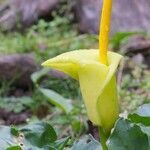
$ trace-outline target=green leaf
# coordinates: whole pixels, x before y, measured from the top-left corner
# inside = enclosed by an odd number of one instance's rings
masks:
[[[43,94],[43,95],[47,97],[51,104],[52,103],[54,105],[55,105],[60,108],[67,113],[69,113],[72,109],[73,108],[71,102],[72,101],[70,101],[67,99],[66,99],[59,94],[52,90],[48,89],[41,88],[39,89]]]
[[[120,44],[122,41],[123,40],[126,38],[135,34],[138,34],[138,32],[120,32],[116,34],[111,38],[110,43],[114,50],[115,49],[119,49]]]
[[[141,129],[143,132],[144,133],[148,136],[149,144],[150,146],[150,127],[145,126],[141,125],[140,124]]]
[[[11,134],[17,137],[19,136],[19,132],[17,128],[13,127],[11,127]]]
[[[73,148],[72,146],[71,150],[101,150],[101,146],[99,142],[94,139],[91,135],[86,135],[88,136],[85,136],[81,139],[73,144]]]
[[[20,98],[14,97],[5,97],[1,98],[0,96],[0,104],[1,108],[3,108],[9,111],[12,111],[16,113],[19,113],[27,108],[31,108],[33,104],[33,102],[34,102],[32,98],[27,96],[22,96],[24,97],[18,97]]]
[[[74,121],[73,119],[71,123],[72,127],[72,128],[75,133],[79,133],[80,129],[81,131],[82,126],[81,121],[78,119],[74,117]]]
[[[15,145],[18,145],[17,140],[17,138],[11,134],[11,128],[9,127],[4,126],[0,126],[0,150],[4,150]]]
[[[140,126],[142,131],[148,135],[150,139],[150,127],[145,126],[141,125]]]
[[[12,146],[6,149],[7,150],[22,150],[20,146]]]
[[[24,134],[26,141],[25,140],[25,145],[29,145],[30,147],[30,145],[35,146],[39,148],[41,148],[45,146],[51,144],[49,143],[55,142],[55,141],[57,138],[56,132],[55,131],[51,125],[47,123],[35,123],[37,124],[29,125],[28,125],[22,128],[20,131],[21,132]]]
[[[64,150],[65,146],[67,145],[70,138],[71,137],[66,137],[68,138],[65,138],[58,140],[54,142],[53,147],[57,150]]]
[[[128,117],[131,121],[136,123],[140,123],[146,126],[150,126],[150,104],[145,104],[140,107],[138,109],[135,113],[131,114],[128,115]]]
[[[107,142],[108,150],[149,150],[150,146],[149,143],[148,136],[144,133],[143,132],[139,126],[126,119],[120,118],[117,122],[113,131],[110,137]]]
[[[31,124],[24,127],[20,128],[20,130],[13,127],[13,128],[8,127],[4,126],[0,126],[0,150],[62,150],[65,148],[69,141],[70,137],[64,138],[56,141],[57,138],[56,133],[51,125],[47,123],[37,123],[35,124]],[[18,134],[19,132],[19,136],[16,137],[16,133]]]
[[[31,79],[35,85],[36,84],[37,84],[40,79],[47,74],[50,70],[50,69],[45,68],[41,70],[36,72],[31,75]]]

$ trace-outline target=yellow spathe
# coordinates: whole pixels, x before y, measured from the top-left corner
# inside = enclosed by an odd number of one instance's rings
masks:
[[[115,73],[122,56],[116,53],[112,52],[108,52],[108,66],[105,65],[99,62],[99,50],[75,50],[77,51],[73,51],[62,54],[54,58],[50,59],[42,64],[43,66],[50,67],[57,69],[64,72],[65,73],[78,80],[79,81],[81,90],[89,119],[96,125],[101,126],[103,127],[105,131],[109,133],[115,122],[118,117],[119,111],[118,101],[117,94],[117,89],[115,77]]]

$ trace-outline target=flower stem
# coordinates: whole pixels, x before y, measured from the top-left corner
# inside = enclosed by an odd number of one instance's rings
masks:
[[[107,136],[104,131],[102,127],[99,126],[98,128],[99,132],[100,142],[103,150],[108,150],[106,145],[107,137]]]

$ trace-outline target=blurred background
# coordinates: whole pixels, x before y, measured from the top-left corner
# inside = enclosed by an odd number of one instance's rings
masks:
[[[81,135],[86,132],[91,132],[95,137],[97,133],[95,129],[87,119],[85,110],[77,81],[76,81],[57,71],[48,69],[43,69],[40,64],[44,61],[48,59],[64,52],[80,49],[89,49],[98,48],[99,19],[101,14],[102,0],[7,0],[0,0],[0,124],[7,125],[13,124],[20,125],[40,120],[45,120],[50,122],[56,129],[59,135],[60,131],[62,137],[68,134],[75,135]],[[150,102],[150,95],[149,91],[150,87],[150,37],[150,0],[133,1],[129,0],[114,0],[112,18],[112,27],[110,37],[110,50],[115,51],[125,56],[123,61],[120,66],[117,73],[118,85],[121,108],[121,113],[133,112],[137,106]],[[71,108],[68,116],[65,112]],[[66,102],[64,106],[63,100]]]

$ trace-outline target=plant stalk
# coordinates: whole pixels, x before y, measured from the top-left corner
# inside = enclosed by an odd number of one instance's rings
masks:
[[[98,127],[99,133],[100,141],[102,148],[102,150],[108,150],[107,145],[106,147],[107,136],[104,131],[102,127],[100,126]]]

